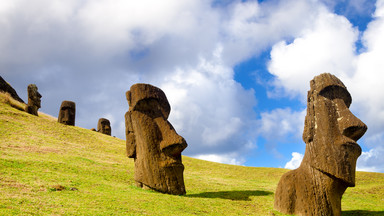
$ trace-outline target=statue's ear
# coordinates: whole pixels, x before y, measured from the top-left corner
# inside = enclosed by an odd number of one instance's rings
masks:
[[[129,106],[131,103],[131,91],[127,91],[126,94],[126,98],[128,102]]]
[[[312,142],[314,135],[315,120],[314,103],[313,104],[314,98],[313,99],[311,95],[313,95],[309,92],[308,91],[307,113],[305,118],[303,134],[303,141],[307,144],[311,142]]]
[[[126,136],[126,148],[127,156],[130,158],[136,158],[136,144],[135,139],[134,132],[132,124],[131,115],[131,111],[128,111],[125,115]]]

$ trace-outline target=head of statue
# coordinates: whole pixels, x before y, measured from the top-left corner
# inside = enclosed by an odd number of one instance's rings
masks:
[[[58,122],[66,125],[70,125],[74,126],[75,125],[75,121],[76,107],[75,102],[69,101],[63,101],[60,107]]]
[[[35,107],[40,108],[41,106],[41,95],[38,91],[38,89],[36,85],[35,84],[31,84],[27,86],[28,96],[28,104]]]
[[[303,135],[303,139],[307,146],[303,161],[309,163],[312,167],[343,181],[349,186],[355,186],[355,172],[357,159],[361,154],[361,147],[355,142],[363,136],[368,127],[349,110],[352,100],[351,96],[344,84],[335,76],[328,73],[324,73],[314,78],[311,82],[311,88],[308,92],[307,105],[307,114],[305,120],[305,125]]]
[[[97,129],[98,132],[108,135],[111,135],[111,129],[110,122],[109,120],[104,118],[100,118],[98,122]]]

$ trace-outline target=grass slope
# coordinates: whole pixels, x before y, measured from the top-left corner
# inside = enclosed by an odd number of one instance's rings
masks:
[[[183,157],[185,182],[188,194],[184,196],[169,195],[141,189],[134,186],[134,161],[125,156],[125,141],[78,127],[67,126],[57,123],[56,119],[42,113],[37,117],[18,110],[24,105],[11,102],[4,94],[0,94],[0,215],[282,215],[273,209],[274,192],[281,175],[288,171],[284,169],[247,167],[221,164]],[[384,215],[384,173],[357,172],[357,187],[348,189],[342,198],[343,215]]]

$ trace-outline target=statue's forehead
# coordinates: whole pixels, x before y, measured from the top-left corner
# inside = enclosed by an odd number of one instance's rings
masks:
[[[64,102],[63,100],[61,105],[64,106],[75,106],[75,102],[71,101],[64,100]]]
[[[65,108],[74,108],[74,106],[73,105],[69,105],[67,104],[60,107]]]
[[[328,96],[332,98],[341,98],[344,100],[348,107],[349,107],[352,101],[352,100],[351,96],[346,87],[337,77],[333,75],[328,73],[324,73],[317,76],[311,81],[311,93],[317,95]]]
[[[337,86],[346,89],[345,85],[335,76],[331,74],[327,73],[324,73],[317,76],[312,80],[311,81],[310,86],[311,84],[311,90],[313,90],[319,92],[320,92],[330,86]]]
[[[129,103],[130,109],[134,110],[139,103],[143,101],[149,101],[153,100],[158,102],[165,116],[168,117],[170,110],[170,105],[165,94],[161,89],[156,87],[149,84],[138,83],[131,86],[130,90],[126,94],[127,99]]]

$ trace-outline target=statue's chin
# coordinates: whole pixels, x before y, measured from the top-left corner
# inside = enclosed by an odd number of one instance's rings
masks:
[[[355,185],[355,165],[350,166],[352,165],[346,161],[344,164],[340,164],[337,166],[332,166],[332,168],[330,169],[325,169],[314,167],[316,169],[328,176],[334,179],[337,179],[343,182],[349,187],[354,187]]]

